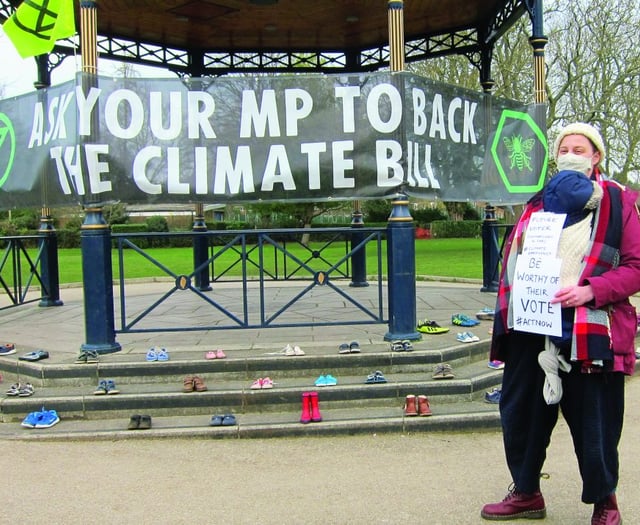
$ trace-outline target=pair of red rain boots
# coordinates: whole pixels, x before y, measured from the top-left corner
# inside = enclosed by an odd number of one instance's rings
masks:
[[[432,415],[428,398],[424,395],[414,396],[416,395],[407,395],[405,400],[404,411],[405,416],[428,416]]]
[[[312,422],[319,422],[323,420],[320,412],[317,392],[304,392],[302,395],[302,413],[299,421],[304,424]]]

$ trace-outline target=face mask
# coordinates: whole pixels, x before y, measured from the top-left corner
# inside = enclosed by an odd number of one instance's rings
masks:
[[[592,162],[591,164],[592,157],[587,157],[570,153],[566,153],[566,154],[559,156],[556,161],[557,167],[559,171],[569,170],[572,171],[577,171],[586,174],[589,172],[592,167]]]

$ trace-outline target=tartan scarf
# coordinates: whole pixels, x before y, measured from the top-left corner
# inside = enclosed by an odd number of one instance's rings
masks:
[[[614,182],[599,181],[604,190],[602,199],[595,212],[592,231],[589,241],[587,254],[583,259],[578,283],[582,284],[591,276],[597,276],[618,266],[622,224],[622,203],[621,196],[622,188]],[[529,201],[507,243],[496,303],[496,312],[492,344],[492,354],[499,357],[504,336],[513,328],[512,289],[517,255],[521,253],[525,234],[532,213],[543,210],[542,190]],[[608,309],[596,309],[583,305],[574,309],[571,343],[571,361],[613,360],[611,344],[609,316]]]

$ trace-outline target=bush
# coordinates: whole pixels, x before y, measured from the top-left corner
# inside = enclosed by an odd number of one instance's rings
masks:
[[[56,231],[58,242],[58,248],[79,248],[81,243],[80,240],[80,230],[71,230],[64,228]]]
[[[480,236],[481,232],[482,221],[435,221],[431,223],[431,235],[435,238],[476,238]]]
[[[149,232],[168,232],[169,228],[167,220],[164,216],[151,216],[146,220],[147,230]]]
[[[431,223],[435,221],[445,221],[448,219],[447,215],[440,210],[428,208],[424,209],[412,210],[411,214],[414,220],[419,226],[423,227],[427,227]]]

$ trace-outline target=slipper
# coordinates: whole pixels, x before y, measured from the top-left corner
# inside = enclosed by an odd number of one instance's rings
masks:
[[[218,358],[217,357],[217,353],[214,351],[207,351],[205,354],[205,359],[209,359],[209,360]]]
[[[146,357],[146,361],[151,362],[159,360],[155,349],[154,348],[150,348],[147,352]]]
[[[343,343],[339,345],[339,348],[338,353],[341,354],[347,354],[351,352],[350,347],[350,345],[346,343]]]
[[[227,357],[223,350],[221,349],[217,349],[215,352],[216,358],[219,359],[223,359]]]
[[[305,353],[300,347],[296,345],[293,349],[295,357],[296,356],[300,356],[305,355]]]
[[[360,353],[361,351],[361,349],[359,343],[356,341],[352,341],[349,346],[350,349],[350,353]]]
[[[37,350],[23,355],[18,358],[19,360],[28,361],[38,361],[49,357],[49,353],[43,350]]]

